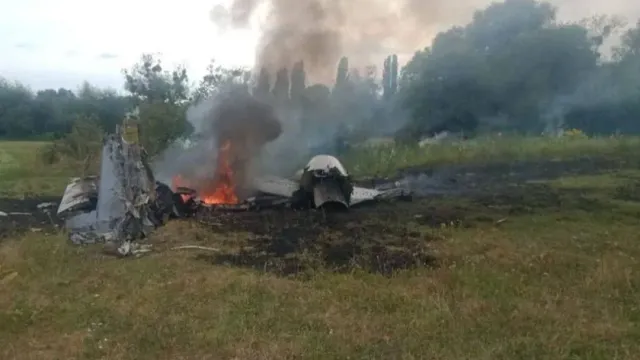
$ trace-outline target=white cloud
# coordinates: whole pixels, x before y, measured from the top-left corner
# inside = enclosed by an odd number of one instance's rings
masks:
[[[106,2],[91,2],[76,0],[60,0],[56,1],[28,0],[17,2],[3,1],[0,17],[0,75],[25,82],[35,88],[48,87],[76,87],[84,78],[97,85],[107,84],[113,87],[120,87],[122,83],[121,69],[133,65],[143,52],[160,53],[166,64],[186,64],[194,75],[202,73],[212,58],[223,64],[248,66],[252,63],[256,37],[255,32],[231,33],[220,37],[208,15],[215,2],[203,0],[163,1],[139,0],[134,1],[114,0]]]

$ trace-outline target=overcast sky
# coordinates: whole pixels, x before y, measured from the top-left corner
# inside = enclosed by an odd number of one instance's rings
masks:
[[[199,78],[212,58],[224,65],[251,66],[259,33],[249,30],[220,34],[210,19],[210,13],[214,6],[225,0],[120,0],[98,1],[64,0],[0,0],[0,76],[25,83],[35,89],[66,87],[74,90],[84,80],[101,87],[122,88],[123,79],[121,70],[134,64],[143,52],[160,53],[165,64],[186,64],[193,80]],[[561,18],[577,18],[603,12],[621,14],[635,21],[640,10],[637,0],[551,0],[560,7]],[[474,9],[468,9],[470,17]],[[424,39],[427,46],[430,39]]]
[[[189,67],[194,77],[203,73],[209,61],[214,58],[222,64],[249,65],[253,62],[253,49],[257,40],[257,33],[248,31],[236,32],[220,37],[208,15],[217,1],[207,0],[154,1],[150,0],[112,0],[106,1],[52,0],[0,0],[0,76],[26,83],[35,89],[64,87],[74,89],[85,79],[98,86],[121,88],[122,81],[121,69],[130,66],[137,61],[143,52],[160,53],[165,63],[183,63]]]

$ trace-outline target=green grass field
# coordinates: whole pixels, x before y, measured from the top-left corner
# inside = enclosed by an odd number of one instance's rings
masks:
[[[470,140],[430,145],[421,149],[414,146],[398,146],[392,145],[360,148],[348,155],[344,160],[348,169],[356,176],[386,176],[391,175],[400,168],[419,166],[433,166],[466,163],[488,163],[504,161],[559,160],[568,160],[579,157],[588,156],[600,157],[605,156],[635,156],[640,149],[640,138],[634,137],[589,138],[579,133],[577,135],[554,138],[528,137],[487,137]]]
[[[74,174],[73,167],[59,165],[55,166],[46,166],[39,160],[39,150],[47,143],[41,142],[5,141],[7,142],[0,142],[0,197],[23,197],[48,195],[49,196],[60,196],[70,177],[79,175]]]
[[[207,244],[229,254],[247,257],[254,239],[246,230],[224,231],[187,221],[174,221],[152,235],[158,251],[138,259],[114,259],[101,254],[101,248],[70,246],[63,234],[46,236],[35,232],[0,241],[0,359],[528,359],[636,359],[640,350],[640,221],[640,161],[636,159],[640,145],[638,139],[494,139],[465,144],[436,145],[426,149],[397,148],[353,153],[344,162],[359,176],[391,174],[397,167],[454,163],[532,160],[563,161],[578,157],[604,158],[611,166],[604,171],[595,167],[589,173],[571,174],[513,185],[508,192],[487,191],[473,196],[448,196],[372,208],[348,220],[347,228],[337,228],[318,235],[315,241],[336,246],[347,243],[363,252],[354,255],[350,266],[338,272],[331,269],[324,252],[313,244],[253,268],[230,261],[203,261],[196,251],[169,251],[170,244]],[[61,192],[70,173],[37,166],[33,156],[39,144],[0,143],[0,196],[21,197],[26,193],[56,194]],[[357,259],[406,247],[428,251],[437,262],[385,275],[373,271]],[[294,259],[306,271],[287,275],[266,268],[277,262]],[[387,249],[355,247],[349,233],[360,242],[376,241]]]

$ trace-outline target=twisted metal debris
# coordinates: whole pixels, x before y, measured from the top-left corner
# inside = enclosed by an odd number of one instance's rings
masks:
[[[149,251],[140,247],[136,241],[148,236],[151,231],[165,222],[174,208],[170,198],[165,197],[161,199],[158,195],[163,185],[155,182],[152,172],[146,162],[146,155],[143,148],[138,144],[137,128],[132,131],[132,126],[125,123],[125,126],[118,126],[115,133],[106,137],[103,146],[100,177],[74,178],[68,186],[58,209],[58,216],[66,218],[66,225],[71,241],[77,244],[106,243],[114,245],[117,254],[123,256]]]

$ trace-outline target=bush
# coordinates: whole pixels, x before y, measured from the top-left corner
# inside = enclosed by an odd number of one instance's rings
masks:
[[[140,134],[141,142],[148,154],[152,156],[157,155],[166,149],[179,138],[187,132],[188,128],[188,123],[185,117],[185,108],[174,104],[157,102],[155,103],[143,103],[138,108],[137,120],[141,126]]]
[[[104,132],[100,126],[98,121],[94,116],[84,117],[77,117],[73,124],[71,132],[59,139],[44,147],[40,151],[40,157],[43,162],[48,165],[58,164],[62,163],[70,165],[82,165],[84,172],[94,169],[98,162],[103,142]]]

